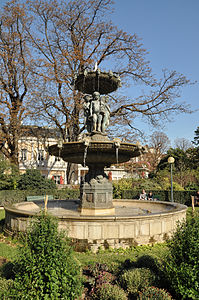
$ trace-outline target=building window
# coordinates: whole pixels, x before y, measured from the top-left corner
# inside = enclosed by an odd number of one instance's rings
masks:
[[[55,162],[61,161],[61,158],[59,157],[55,157]]]
[[[58,175],[53,175],[52,177],[56,184],[60,184],[60,177],[62,176]]]
[[[44,150],[38,150],[38,161],[44,161]]]
[[[27,149],[22,149],[21,152],[21,159],[22,161],[26,161],[27,159]]]

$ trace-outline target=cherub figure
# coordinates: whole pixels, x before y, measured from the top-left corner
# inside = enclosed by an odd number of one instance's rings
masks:
[[[106,129],[109,124],[110,116],[110,108],[108,104],[108,99],[110,98],[106,95],[107,96],[102,96],[101,99],[100,114],[102,115],[101,130],[104,133]]]
[[[84,112],[84,123],[85,127],[89,133],[90,132],[91,132],[92,125],[90,112],[91,100],[91,96],[89,95],[85,95],[84,98],[84,102],[83,106]]]
[[[92,117],[92,131],[101,131],[101,126],[102,116],[100,114],[100,93],[98,92],[94,92],[93,94],[93,98],[91,102],[90,110],[90,114]]]

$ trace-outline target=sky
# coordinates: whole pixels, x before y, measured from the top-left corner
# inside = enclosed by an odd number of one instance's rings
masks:
[[[198,15],[199,11],[199,0],[115,0],[115,11],[113,16],[113,20],[117,25],[128,33],[134,34],[135,32],[142,40],[143,46],[149,53],[147,57],[150,61],[154,74],[160,74],[162,69],[166,68],[170,70],[174,70],[185,75],[189,79],[193,82],[198,81],[193,85],[183,88],[181,92],[181,97],[177,100],[189,104],[194,112],[191,114],[180,114],[174,117],[172,122],[166,123],[161,131],[167,134],[171,142],[171,145],[174,146],[176,138],[185,138],[191,142],[194,137],[194,132],[199,125],[199,91],[199,19]],[[149,135],[151,134],[151,128],[140,120],[139,126]]]
[[[199,19],[198,15],[199,11],[199,0],[116,0],[114,5],[115,11],[111,18],[116,25],[128,33],[132,34],[136,33],[142,40],[143,46],[149,53],[146,59],[150,60],[154,74],[160,74],[162,69],[176,70],[178,72],[183,74],[195,84],[182,89],[181,97],[177,100],[189,104],[194,112],[191,114],[180,114],[174,117],[172,122],[162,124],[165,126],[161,129],[169,138],[173,147],[176,138],[185,138],[191,142],[194,137],[194,132],[199,125],[199,100],[198,102],[199,94]],[[137,126],[148,135],[152,134],[152,129],[141,120],[137,120]],[[8,1],[4,0],[0,0],[0,8]]]

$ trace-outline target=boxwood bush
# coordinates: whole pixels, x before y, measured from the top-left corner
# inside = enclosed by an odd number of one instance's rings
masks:
[[[199,299],[199,217],[196,216],[183,222],[179,224],[176,231],[171,239],[167,243],[169,251],[169,254],[165,263],[166,267],[165,278],[167,278],[169,282],[172,291],[177,299]]]
[[[99,288],[98,288],[96,293],[93,297],[92,299],[101,300],[128,300],[127,295],[124,290],[120,287],[116,285],[113,285],[109,283],[101,285]]]
[[[122,288],[132,297],[136,297],[138,294],[138,292],[142,290],[144,288],[153,285],[156,279],[155,275],[150,269],[146,268],[134,268],[129,270],[128,270],[121,274],[119,280],[120,283]]]
[[[141,300],[150,300],[148,299],[154,300],[171,300],[173,299],[169,293],[166,290],[157,288],[158,287],[149,286],[151,287],[146,287],[143,291],[139,292],[138,298],[136,299]]]
[[[81,293],[81,278],[80,265],[73,255],[73,252],[68,240],[63,232],[58,232],[58,227],[57,220],[51,216],[46,215],[42,212],[41,216],[38,216],[33,220],[26,236],[23,244],[20,248],[16,261],[13,262],[14,266],[13,270],[15,274],[13,285],[8,292],[6,299],[62,299],[75,300]]]

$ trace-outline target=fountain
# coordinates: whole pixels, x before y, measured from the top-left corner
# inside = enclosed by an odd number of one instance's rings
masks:
[[[107,136],[106,129],[108,127],[110,118],[110,108],[108,104],[109,94],[117,89],[121,85],[119,77],[112,72],[102,72],[97,67],[95,70],[85,71],[76,76],[73,83],[75,89],[81,91],[84,95],[84,101],[83,105],[84,113],[84,125],[87,132],[82,140],[74,142],[65,142],[61,146],[57,144],[50,146],[48,150],[51,155],[58,156],[67,162],[81,164],[88,167],[88,172],[85,177],[80,186],[80,199],[75,200],[48,201],[48,211],[59,218],[59,227],[68,231],[68,234],[79,248],[89,248],[96,251],[99,247],[128,247],[134,244],[147,244],[153,242],[161,242],[171,234],[175,228],[177,221],[181,221],[186,215],[186,206],[176,203],[130,200],[113,200],[112,194],[112,184],[105,172],[105,167],[109,167],[113,164],[125,162],[144,153],[145,149],[139,143],[135,144],[123,142],[116,138],[111,141]],[[28,217],[39,213],[41,204],[23,202],[14,205],[5,207],[6,215],[6,229],[12,231],[25,231],[27,226]]]

